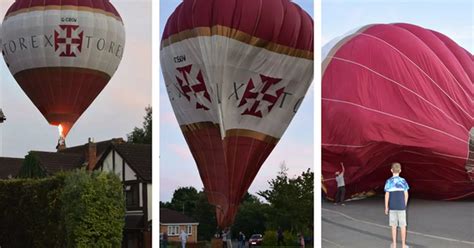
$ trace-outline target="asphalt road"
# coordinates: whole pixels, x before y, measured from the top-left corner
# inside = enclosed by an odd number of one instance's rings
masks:
[[[474,201],[463,201],[453,202],[410,199],[407,211],[407,244],[412,248],[474,248]],[[391,243],[391,232],[388,223],[388,218],[384,213],[384,197],[374,197],[369,199],[347,202],[345,206],[335,206],[329,202],[323,202],[322,207],[322,248],[338,248],[342,247],[353,248],[389,248]],[[396,248],[401,248],[400,240]]]

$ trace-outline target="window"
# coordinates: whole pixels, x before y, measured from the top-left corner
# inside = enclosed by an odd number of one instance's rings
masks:
[[[168,226],[168,236],[178,236],[179,234],[179,226]]]
[[[188,235],[192,235],[192,225],[187,225],[187,233]]]
[[[132,184],[126,184],[124,187],[125,194],[126,198],[126,205],[127,209],[139,208],[139,201],[140,197],[139,192],[139,185],[138,183],[134,183]]]

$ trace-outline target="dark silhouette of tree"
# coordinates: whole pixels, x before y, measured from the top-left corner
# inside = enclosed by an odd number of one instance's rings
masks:
[[[141,128],[135,127],[133,131],[129,134],[128,133],[127,138],[129,143],[144,144],[152,144],[152,108],[153,107],[149,106],[145,108],[146,112],[146,115],[144,116],[143,127]]]

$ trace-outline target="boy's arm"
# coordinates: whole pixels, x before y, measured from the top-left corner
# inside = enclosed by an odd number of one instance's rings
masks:
[[[407,206],[407,204],[409,196],[408,191],[404,191],[405,201],[405,206]]]
[[[343,164],[343,162],[340,163],[342,167],[342,172],[340,173],[344,174],[345,170],[345,168]]]
[[[388,211],[389,199],[389,192],[386,192],[385,195],[385,214],[388,215]]]

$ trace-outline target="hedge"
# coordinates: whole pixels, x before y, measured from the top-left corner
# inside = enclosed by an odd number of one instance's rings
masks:
[[[117,176],[106,173],[91,173],[83,171],[76,171],[41,179],[22,179],[0,180],[0,247],[4,248],[25,247],[46,247],[50,248],[61,247],[119,247],[122,239],[122,231],[124,224],[125,204],[122,185]]]

